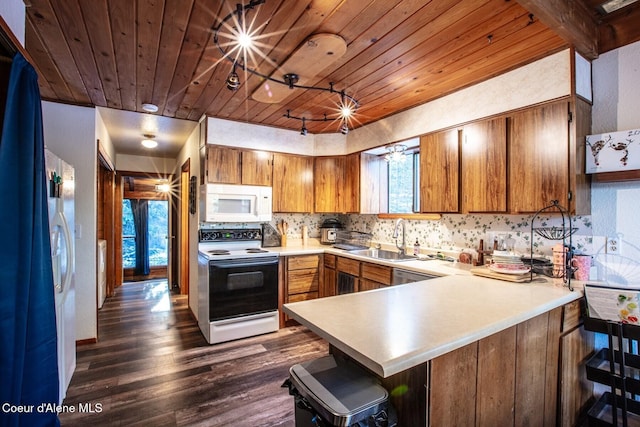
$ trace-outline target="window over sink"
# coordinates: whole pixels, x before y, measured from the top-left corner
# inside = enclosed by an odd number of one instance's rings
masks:
[[[404,160],[400,161],[389,161],[387,165],[388,171],[388,213],[415,213],[420,211],[419,198],[419,177],[420,153],[418,148],[404,153]]]
[[[363,157],[365,166],[364,170],[363,181],[369,183],[367,189],[368,193],[363,196],[368,199],[362,206],[367,206],[368,211],[362,213],[371,213],[395,215],[400,214],[415,214],[420,212],[420,193],[419,189],[420,175],[420,138],[412,138],[372,149],[363,153]]]

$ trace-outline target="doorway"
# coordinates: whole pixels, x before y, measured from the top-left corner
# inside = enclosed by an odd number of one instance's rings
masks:
[[[117,253],[117,260],[121,273],[122,283],[127,282],[157,279],[171,279],[172,252],[171,243],[171,237],[172,229],[171,218],[175,217],[175,201],[171,190],[172,186],[171,175],[153,174],[133,172],[118,172],[117,184],[121,188],[118,192],[119,199],[115,203],[118,208],[119,213],[116,217],[118,224],[117,241],[120,247]]]
[[[167,199],[124,198],[122,208],[122,252],[123,272],[125,281],[134,281],[167,278],[167,273],[169,249],[168,241],[169,225],[168,221],[169,215],[169,204]]]

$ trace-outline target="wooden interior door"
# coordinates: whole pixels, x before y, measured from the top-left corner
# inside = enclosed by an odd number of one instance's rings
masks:
[[[106,254],[106,295],[111,296],[118,285],[116,279],[116,265],[114,256],[116,245],[116,222],[115,218],[116,214],[116,200],[115,191],[116,191],[114,166],[112,161],[98,139],[98,157],[97,161],[98,165],[97,188],[97,209],[96,213],[97,217],[97,239],[103,239],[107,241]],[[97,271],[96,273],[96,285],[98,282]]]

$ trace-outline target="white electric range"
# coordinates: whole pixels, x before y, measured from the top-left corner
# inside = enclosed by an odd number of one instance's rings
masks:
[[[278,254],[261,248],[262,230],[257,228],[250,229],[201,229],[199,235],[199,269],[198,324],[207,341],[211,344],[277,331],[279,327],[278,304]]]

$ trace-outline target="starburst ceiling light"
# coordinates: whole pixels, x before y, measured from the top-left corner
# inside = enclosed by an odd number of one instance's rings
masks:
[[[261,78],[265,81],[287,86],[290,90],[297,89],[328,92],[337,96],[336,104],[329,109],[334,112],[314,117],[292,113],[289,109],[283,116],[289,119],[301,120],[302,124],[301,135],[307,135],[306,122],[319,122],[334,121],[339,123],[338,129],[341,133],[347,135],[353,116],[359,107],[359,103],[353,96],[349,95],[343,90],[334,89],[334,83],[330,82],[328,87],[299,84],[300,77],[295,73],[284,73],[280,79],[277,74],[267,75],[261,72],[255,67],[248,64],[249,58],[253,64],[257,64],[256,55],[269,61],[266,55],[259,50],[259,33],[266,23],[254,27],[255,22],[247,20],[249,12],[266,2],[266,0],[251,0],[247,5],[236,4],[236,9],[220,20],[218,24],[213,28],[215,45],[220,51],[225,59],[232,63],[232,68],[225,82],[228,89],[234,91],[238,90],[242,83],[237,72],[238,68]]]

